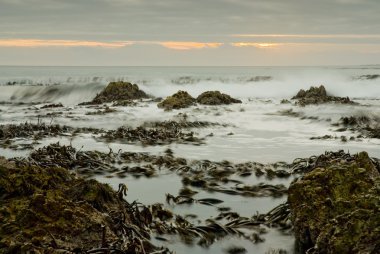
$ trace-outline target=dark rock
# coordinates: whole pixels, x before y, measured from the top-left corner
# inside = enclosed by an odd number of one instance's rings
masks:
[[[168,97],[157,105],[159,108],[163,108],[166,110],[178,109],[190,107],[190,106],[194,105],[195,101],[195,99],[185,91],[178,91],[178,92]]]
[[[380,75],[378,74],[366,74],[368,75],[363,75],[353,78],[356,80],[374,80],[380,78]]]
[[[310,87],[310,89],[306,91],[302,89],[291,99],[296,100],[297,105],[303,106],[315,104],[331,103],[350,104],[356,104],[347,97],[342,97],[330,96],[323,85],[319,86],[321,87]]]
[[[289,188],[288,197],[297,244],[298,252],[303,253],[313,254],[322,253],[380,253],[380,247],[380,177],[379,170],[364,151],[356,156],[328,161],[324,166],[315,168],[300,179],[294,181]]]
[[[218,91],[208,91],[203,93],[197,97],[197,102],[201,104],[208,105],[219,105],[237,103],[242,103],[242,101],[237,99],[235,99],[228,95],[220,92]]]
[[[136,84],[132,84],[128,82],[124,82],[120,81],[122,82],[113,82],[109,83],[107,87],[92,100],[91,102],[79,104],[82,105],[87,105],[107,103],[112,102],[138,99],[149,98],[149,97],[144,91],[140,90],[138,86]]]
[[[63,107],[63,104],[61,103],[57,103],[59,104],[48,104],[41,107],[40,109],[55,108]]]
[[[70,174],[68,170],[61,168],[41,168],[37,166],[17,166],[3,158],[0,158],[0,253],[45,253],[49,249],[48,253],[55,253],[53,249],[68,250],[78,248],[89,250],[102,244],[102,225],[107,233],[106,240],[110,243],[119,239],[119,233],[112,218],[109,214],[113,212],[126,214],[126,223],[130,223],[128,215],[123,202],[119,199],[116,193],[107,185],[101,184],[93,180],[88,181],[83,179],[77,178]]]

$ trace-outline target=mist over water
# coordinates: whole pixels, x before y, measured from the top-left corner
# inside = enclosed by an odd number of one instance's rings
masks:
[[[365,75],[379,75],[380,71],[376,66],[364,68],[360,66],[347,68],[341,67],[6,67],[2,66],[0,70],[0,101],[27,102],[61,102],[74,105],[84,101],[88,101],[104,88],[111,81],[126,81],[138,84],[146,92],[156,97],[165,97],[181,90],[187,90],[191,95],[196,96],[205,91],[212,90],[219,90],[241,99],[252,98],[289,98],[295,95],[299,89],[306,89],[311,86],[324,85],[329,93],[336,96],[348,96],[354,98],[380,98],[380,78],[368,79],[361,77]]]

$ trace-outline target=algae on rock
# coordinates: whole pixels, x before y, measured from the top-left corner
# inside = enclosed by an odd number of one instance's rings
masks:
[[[0,253],[54,253],[58,251],[81,252],[96,248],[103,247],[107,249],[111,244],[119,243],[112,248],[127,249],[120,240],[125,236],[120,229],[120,223],[130,224],[131,220],[124,201],[109,186],[93,180],[88,181],[74,176],[68,170],[61,168],[43,168],[35,166],[19,166],[3,158],[0,158]]]
[[[323,85],[319,86],[321,87],[310,87],[310,89],[306,91],[302,89],[297,93],[298,94],[291,99],[296,100],[296,104],[302,106],[303,106],[315,104],[332,103],[349,104],[356,104],[347,97],[340,97],[328,95],[327,91]]]
[[[206,91],[197,97],[197,101],[199,104],[210,105],[226,105],[236,103],[242,103],[242,101],[235,99],[228,95],[220,92],[221,91]]]
[[[380,253],[380,177],[379,170],[372,162],[367,153],[363,152],[354,157],[354,160],[336,160],[328,163],[323,167],[317,167],[290,185],[288,193],[288,201],[291,209],[293,225],[298,247],[300,253],[318,254],[327,253]]]
[[[178,92],[168,97],[157,105],[159,108],[163,108],[166,110],[178,109],[190,107],[190,106],[194,105],[195,101],[195,99],[185,91],[178,91]]]
[[[139,89],[138,85],[127,82],[119,81],[121,82],[112,82],[108,84],[106,88],[100,93],[96,95],[96,96],[91,102],[87,103],[82,103],[85,104],[99,104],[113,102],[118,101],[133,100],[138,99],[149,98],[149,96],[143,91]]]

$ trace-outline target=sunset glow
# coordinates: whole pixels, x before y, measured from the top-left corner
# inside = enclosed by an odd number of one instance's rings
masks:
[[[373,38],[376,39],[376,38],[380,39],[380,34],[233,34],[232,37],[241,37],[262,38],[310,38],[337,39],[341,38],[350,39],[350,38],[355,39],[369,39]]]
[[[260,43],[244,42],[240,42],[238,43],[233,43],[231,44],[235,47],[247,47],[264,48],[275,48],[281,45],[280,43]]]
[[[115,48],[119,48],[134,44],[131,42],[106,42],[90,41],[68,40],[48,40],[26,39],[0,39],[0,47],[94,47]]]
[[[208,48],[217,48],[224,44],[223,43],[211,42],[212,43],[193,42],[181,42],[170,41],[166,42],[159,42],[160,45],[170,49],[181,50],[201,49]]]

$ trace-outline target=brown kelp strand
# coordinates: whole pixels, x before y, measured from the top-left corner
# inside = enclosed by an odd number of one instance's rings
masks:
[[[17,163],[26,165],[29,164],[35,165],[46,168],[51,167],[59,167],[67,169],[77,170],[77,172],[83,175],[104,174],[106,172],[114,172],[118,169],[113,165],[116,161],[116,155],[111,152],[108,154],[102,153],[95,151],[83,151],[77,150],[71,146],[61,146],[58,142],[39,149],[32,152],[27,159],[14,159]]]
[[[205,121],[164,121],[160,122],[147,122],[142,125],[143,127],[156,128],[167,128],[165,129],[176,128],[178,129],[183,128],[202,128],[218,126],[225,127],[229,126],[227,124],[223,124]]]

